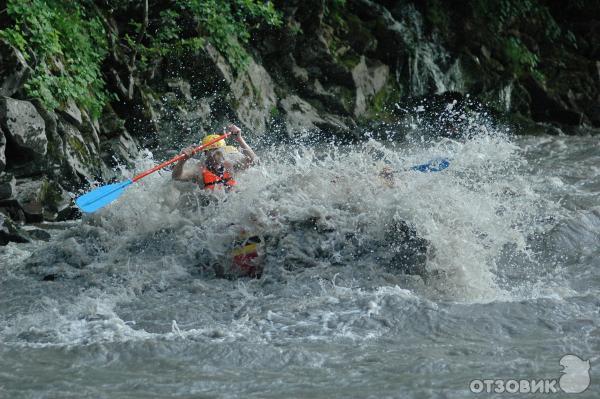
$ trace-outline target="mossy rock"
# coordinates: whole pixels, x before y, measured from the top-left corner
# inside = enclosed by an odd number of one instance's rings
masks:
[[[403,94],[402,88],[394,79],[390,79],[383,89],[378,92],[369,103],[368,116],[379,119],[386,122],[392,122],[396,120],[395,109],[396,105],[401,101]]]
[[[57,212],[61,206],[65,203],[65,192],[62,188],[57,182],[44,179],[42,182],[38,196],[38,199],[44,208],[51,210],[49,211]]]

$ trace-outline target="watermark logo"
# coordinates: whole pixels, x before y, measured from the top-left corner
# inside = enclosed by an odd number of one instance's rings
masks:
[[[582,359],[575,355],[570,354],[563,356],[558,363],[564,368],[560,372],[563,374],[557,379],[477,379],[470,382],[469,388],[472,393],[555,393],[561,391],[575,394],[584,392],[590,385],[591,381],[590,374],[590,361]]]
[[[559,363],[564,369],[560,372],[564,374],[559,379],[560,388],[567,393],[580,393],[586,390],[589,386],[591,381],[589,372],[590,368],[590,360],[584,360],[574,355],[566,355],[561,358]]]

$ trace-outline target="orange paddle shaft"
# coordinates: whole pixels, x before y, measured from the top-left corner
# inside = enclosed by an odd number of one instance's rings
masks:
[[[167,166],[186,158],[187,155],[181,154],[177,156],[156,166],[141,173],[137,175],[131,179],[132,182],[136,182],[141,179]],[[191,152],[194,154],[213,144],[226,138],[230,135],[230,133],[226,133],[216,138],[207,143],[194,148]]]

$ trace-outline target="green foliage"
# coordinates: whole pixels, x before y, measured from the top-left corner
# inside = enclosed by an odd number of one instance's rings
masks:
[[[450,18],[443,4],[440,0],[427,0],[427,6],[425,15],[429,23],[443,33],[447,35],[450,30]]]
[[[0,32],[1,37],[23,52],[33,71],[25,86],[27,95],[41,100],[48,109],[63,107],[71,100],[97,117],[108,99],[101,73],[101,65],[108,51],[107,33],[98,16],[96,6],[89,0],[8,0],[6,11],[14,24]],[[142,28],[142,18],[139,18],[141,1],[114,0],[109,2],[109,7],[114,14],[132,16],[124,33],[118,38],[112,38],[120,52],[127,45],[126,55],[137,54],[135,69],[143,71],[155,58],[172,55],[178,56],[187,51],[195,51],[203,47],[207,41],[213,44],[227,59],[236,70],[240,70],[247,64],[248,54],[243,46],[251,40],[251,32],[263,26],[280,26],[282,22],[281,16],[270,1],[247,0],[172,0],[165,2],[159,10],[150,9],[150,24],[140,42],[138,36]]]
[[[40,99],[50,110],[64,105],[70,100],[88,110],[94,115],[99,115],[107,99],[101,74],[100,67],[107,50],[106,36],[103,27],[98,18],[88,15],[78,3],[66,0],[8,0],[6,11],[14,22],[13,26],[0,31],[0,36],[22,51],[34,71],[25,86],[26,91],[29,96]]]
[[[281,116],[281,112],[280,111],[276,106],[272,106],[269,112],[270,114],[271,119],[275,119]]]
[[[402,95],[402,88],[392,77],[386,84],[372,99],[369,104],[369,115],[371,118],[375,117],[381,120],[390,122],[395,120],[394,113],[396,105],[401,101]]]
[[[248,54],[244,47],[251,39],[251,31],[264,26],[279,27],[282,23],[281,16],[270,1],[248,0],[173,0],[170,8],[160,12],[157,24],[158,28],[149,33],[150,39],[148,44],[142,48],[142,62],[156,54],[165,55],[172,53],[179,54],[186,51],[195,51],[202,47],[208,41],[221,53],[236,70],[241,70],[247,65]],[[192,23],[196,28],[194,32],[185,32],[183,28],[185,19]]]
[[[42,182],[40,190],[38,193],[38,200],[47,208],[57,211],[58,206],[63,199],[62,194],[62,190],[60,186],[56,182],[48,180],[45,178]]]
[[[504,55],[509,71],[519,77],[529,74],[538,80],[543,82],[545,78],[539,68],[540,59],[539,55],[531,51],[519,37],[528,37],[532,40],[539,43],[548,42],[554,42],[564,36],[567,42],[571,39],[568,32],[563,32],[550,12],[548,7],[538,0],[498,0],[494,1],[482,0],[475,0],[472,5],[475,19],[479,25],[479,29],[486,31],[489,44]]]
[[[558,38],[561,34],[561,30],[558,24],[550,12],[547,6],[542,5],[538,0],[498,0],[494,1],[484,0],[478,0],[473,3],[473,8],[475,16],[484,22],[492,32],[503,32],[521,27],[535,27],[549,39],[554,40]]]
[[[347,25],[345,19],[342,14],[346,6],[346,0],[325,0],[323,7],[324,7],[324,18],[330,22],[333,25],[343,29],[347,29]]]
[[[510,37],[505,41],[504,51],[506,58],[510,63],[511,69],[515,71],[518,77],[526,73],[530,73],[534,71],[538,64],[539,60],[538,56],[530,51],[522,42],[519,38],[514,37]]]

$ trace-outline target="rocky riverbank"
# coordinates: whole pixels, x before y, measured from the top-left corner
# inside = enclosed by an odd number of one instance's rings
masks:
[[[440,118],[447,104],[458,103],[474,115],[484,110],[515,126],[518,132],[535,132],[542,129],[568,134],[593,134],[600,125],[600,3],[596,1],[566,5],[553,1],[400,2],[363,0],[278,1],[249,6],[237,1],[149,1],[132,4],[107,1],[64,3],[57,1],[9,1],[7,11],[0,18],[0,207],[0,244],[39,238],[45,235],[22,231],[19,224],[66,220],[79,217],[71,198],[93,181],[107,181],[118,176],[115,165],[127,165],[142,147],[154,150],[158,159],[231,121],[240,124],[256,140],[284,140],[311,132],[355,141],[366,130],[401,132],[394,137],[401,137],[418,106],[436,117],[429,134],[456,135],[458,121],[449,116]],[[88,59],[98,63],[88,70],[76,63]],[[210,17],[201,11],[211,7],[220,12]],[[85,91],[67,90],[81,81]],[[62,27],[62,15],[76,15]],[[33,18],[23,5],[37,12]]]

